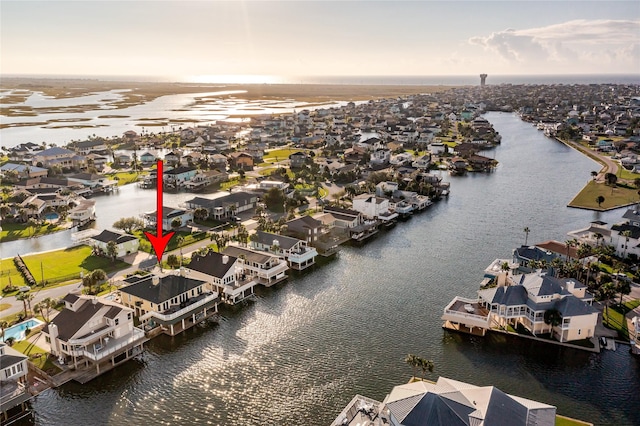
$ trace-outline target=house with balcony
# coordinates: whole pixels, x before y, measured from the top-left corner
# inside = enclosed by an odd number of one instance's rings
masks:
[[[107,150],[107,146],[104,140],[100,139],[95,139],[89,140],[84,141],[76,142],[73,146],[78,153],[83,155],[87,155],[93,152],[102,152]]]
[[[611,226],[611,244],[615,247],[617,256],[626,257],[633,255],[640,259],[640,203],[628,209],[623,215],[624,222]]]
[[[173,221],[177,219],[180,221],[179,227],[186,226],[188,222],[193,221],[193,213],[190,211],[171,207],[163,206],[162,213],[163,229],[171,229]],[[156,228],[157,218],[156,210],[142,214],[143,219],[146,227],[152,228]]]
[[[95,214],[95,200],[88,200],[82,197],[78,197],[73,201],[77,204],[68,212],[68,217],[72,220],[75,226],[81,226],[95,219],[96,215]]]
[[[377,228],[378,224],[376,220],[365,219],[362,213],[352,209],[348,209],[332,206],[323,206],[323,215],[317,218],[331,228],[336,228],[348,234],[349,238],[357,242],[363,241],[368,238],[373,236],[378,232]]]
[[[54,147],[35,153],[32,158],[32,164],[39,167],[49,168],[54,166],[58,166],[64,168],[71,168],[73,167],[82,168],[86,167],[86,157],[77,154],[73,151],[59,147]]]
[[[286,222],[286,228],[282,231],[284,235],[306,241],[308,245],[316,248],[319,255],[327,257],[336,254],[340,249],[340,244],[344,239],[339,233],[335,233],[319,219],[305,215]]]
[[[541,273],[533,273],[518,275],[509,275],[505,273],[497,277],[497,286],[479,290],[477,299],[454,298],[445,308],[443,317],[445,328],[482,335],[488,330],[495,327],[505,329],[509,326],[515,328],[522,326],[533,335],[548,334],[560,342],[588,339],[593,337],[598,319],[598,311],[592,307],[593,296],[587,292],[584,284],[572,278],[557,278]],[[552,312],[560,317],[558,325],[544,320],[546,312]]]
[[[315,258],[318,254],[315,248],[308,246],[306,241],[291,237],[260,231],[256,231],[251,240],[251,246],[257,250],[273,253],[278,256],[284,257],[287,261],[292,269],[301,270],[305,269],[315,263]]]
[[[208,282],[212,284],[212,289],[220,295],[221,301],[233,305],[253,295],[254,293],[254,288],[258,283],[255,278],[247,274],[244,267],[244,259],[229,255],[210,251],[205,255],[194,254],[189,265],[184,267],[191,278]]]
[[[134,326],[133,319],[133,309],[88,296],[69,294],[63,298],[65,308],[45,326],[42,332],[50,346],[51,354],[57,357],[60,363],[76,370],[75,380],[84,383],[113,368],[141,353],[146,339],[144,331]]]
[[[247,248],[231,245],[222,250],[222,254],[242,259],[243,275],[246,277],[251,277],[260,284],[266,287],[269,287],[288,278],[287,272],[289,268],[286,260],[281,257],[261,251],[252,250]]]
[[[361,194],[353,198],[353,210],[360,212],[366,220],[373,221],[379,221],[385,225],[389,225],[395,222],[399,215],[397,211],[391,211],[389,199],[377,196],[373,194]],[[408,210],[408,215],[413,209],[412,205],[407,203],[404,207]]]
[[[32,396],[28,388],[27,378],[28,370],[28,357],[12,348],[5,343],[0,341],[0,409],[1,415],[0,419],[4,424],[8,419],[25,411],[27,407],[25,404]]]
[[[4,163],[0,168],[0,176],[6,177],[11,175],[13,173],[17,178],[22,179],[42,177],[46,177],[48,174],[48,169],[43,168],[21,164],[11,163]]]
[[[173,336],[205,320],[218,312],[219,295],[210,282],[192,278],[185,268],[181,268],[176,274],[136,276],[125,278],[120,289],[122,304],[134,310],[134,314],[144,326],[145,331],[150,331],[158,328],[166,334]]]
[[[115,242],[116,252],[116,257],[123,257],[129,254],[138,252],[139,246],[139,240],[133,235],[116,232],[114,231],[104,230],[100,233],[90,238],[88,242],[96,251],[106,254],[108,253],[108,246],[111,241]]]
[[[228,217],[234,216],[239,213],[255,209],[258,201],[258,195],[251,193],[238,191],[231,193],[217,193],[213,199],[200,197],[196,197],[185,202],[183,206],[188,209],[194,211],[199,208],[203,208],[207,210],[209,217],[217,220],[221,220]]]
[[[180,188],[184,186],[187,182],[191,180],[195,177],[197,173],[197,169],[192,167],[184,166],[180,166],[164,172],[163,179],[167,186],[173,188]]]

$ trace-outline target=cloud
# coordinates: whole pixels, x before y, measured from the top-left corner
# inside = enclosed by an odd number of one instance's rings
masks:
[[[505,61],[512,64],[540,66],[540,62],[564,63],[584,66],[592,63],[611,64],[615,61],[623,61],[625,65],[638,66],[640,62],[640,52],[637,46],[640,44],[640,21],[624,20],[575,20],[543,27],[524,29],[508,29],[485,36],[473,36],[467,41],[473,45],[483,46],[485,50],[494,52]]]

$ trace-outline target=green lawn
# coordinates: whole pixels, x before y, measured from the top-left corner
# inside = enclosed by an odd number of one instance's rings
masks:
[[[191,234],[188,232],[182,232],[178,232],[172,237],[167,246],[166,251],[171,251],[179,248],[177,240],[177,236],[182,236],[184,239],[183,243],[180,247],[184,247],[199,241],[207,237],[207,233]],[[136,231],[133,233],[140,241],[140,250],[148,253],[152,253],[152,247],[149,241],[142,231]]]
[[[298,152],[305,151],[301,149],[293,149],[285,148],[283,149],[278,149],[267,152],[263,157],[263,161],[266,163],[271,163],[288,159],[291,154]]]
[[[2,223],[2,231],[0,231],[0,242],[3,242],[32,237],[33,236],[43,235],[61,230],[62,228],[54,224],[47,223],[41,226],[29,227],[25,224],[19,223]]]
[[[15,266],[12,258],[8,258],[0,260],[0,288],[4,288],[11,282],[12,285],[20,287],[25,285],[24,279],[20,273]]]
[[[116,172],[118,173],[106,175],[111,179],[118,181],[118,186],[121,186],[135,182],[139,176],[145,175],[148,173],[125,172]]]
[[[632,171],[627,170],[623,167],[620,167],[617,174],[618,178],[632,181],[637,178],[640,178],[640,174],[631,172]]]
[[[76,247],[44,253],[31,255],[22,257],[25,263],[38,283],[42,280],[42,273],[44,273],[44,280],[51,284],[79,278],[80,272],[89,272],[99,268],[109,272],[126,268],[128,264],[117,260],[113,262],[109,259],[92,255],[92,248],[88,246],[80,246]]]
[[[589,423],[579,420],[566,417],[558,415],[556,415],[556,419],[555,426],[582,426],[591,425],[593,424]]]
[[[240,179],[238,178],[234,178],[220,184],[220,190],[222,191],[226,191],[240,183]]]
[[[629,340],[627,325],[625,314],[639,306],[640,306],[640,299],[637,299],[624,303],[622,308],[616,305],[607,307],[609,308],[603,313],[603,324],[608,327],[617,331],[620,338],[624,340]]]
[[[43,349],[24,339],[23,341],[15,342],[12,347],[14,349],[30,357],[30,361],[40,369],[51,375],[57,374],[61,370],[55,366],[48,356],[48,353]]]
[[[595,210],[603,210],[630,204],[638,201],[638,197],[637,190],[619,187],[614,188],[601,183],[597,183],[594,181],[589,181],[587,185],[576,196],[568,205],[572,207],[577,207]],[[606,199],[599,207],[596,199],[600,194]]]

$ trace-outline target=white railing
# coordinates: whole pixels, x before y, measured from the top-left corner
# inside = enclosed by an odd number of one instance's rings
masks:
[[[116,345],[116,346],[94,352],[89,351],[88,349],[85,349],[81,352],[84,356],[95,361],[98,361],[118,351],[127,346],[137,342],[145,337],[145,332],[137,328],[134,328],[132,332],[132,336],[126,340]]]
[[[116,328],[110,325],[109,327],[102,329],[98,332],[92,333],[82,338],[75,339],[71,339],[67,342],[71,345],[84,345],[98,339],[103,336],[107,335]]]
[[[308,260],[310,260],[316,257],[317,256],[317,252],[314,248],[306,250],[302,253],[289,253],[288,255],[288,259],[290,262],[297,263],[302,263]]]
[[[156,318],[163,321],[172,321],[180,316],[185,314],[204,305],[218,297],[218,293],[213,293],[212,295],[208,296],[173,313],[169,314],[164,314],[154,311],[149,312],[140,317],[140,321],[144,321],[152,317]]]

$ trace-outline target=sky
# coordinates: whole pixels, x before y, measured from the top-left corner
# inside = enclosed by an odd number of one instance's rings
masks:
[[[372,76],[469,75],[483,73],[503,75],[564,74],[640,74],[640,1],[554,1],[550,2],[502,1],[496,2],[474,1],[425,1],[403,2],[367,1],[75,1],[0,1],[0,75],[158,76],[187,81],[274,82],[272,76]]]

